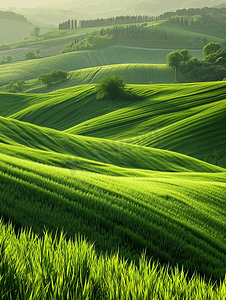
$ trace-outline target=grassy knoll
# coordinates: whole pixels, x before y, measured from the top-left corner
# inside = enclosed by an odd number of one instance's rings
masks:
[[[15,234],[11,225],[6,226],[0,223],[0,231],[1,261],[0,268],[5,268],[4,279],[1,283],[0,297],[4,300],[17,296],[24,299],[31,297],[37,299],[92,299],[111,300],[120,298],[136,300],[161,299],[171,299],[181,297],[185,299],[224,299],[225,291],[225,281],[218,287],[207,284],[200,278],[196,275],[189,281],[187,275],[184,271],[177,268],[162,268],[157,264],[146,260],[144,255],[139,259],[139,267],[119,259],[118,255],[110,256],[97,256],[93,246],[79,238],[74,241],[66,241],[62,234],[58,240],[47,232],[42,239],[31,232],[23,231],[18,235]]]
[[[46,58],[37,59],[25,61],[20,61],[9,64],[0,65],[0,86],[7,84],[12,81],[33,79],[38,77],[41,73],[47,73],[55,69],[66,71],[70,71],[99,66],[118,64],[140,63],[145,64],[166,64],[166,55],[172,51],[170,50],[164,50],[160,51],[156,50],[148,50],[119,47],[110,47],[100,50],[81,51],[62,54]],[[190,52],[194,56],[201,56],[201,50]]]

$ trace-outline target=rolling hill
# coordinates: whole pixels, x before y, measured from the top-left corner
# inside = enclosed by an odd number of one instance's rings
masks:
[[[6,64],[0,66],[0,85],[8,84],[11,81],[34,79],[43,73],[47,73],[54,69],[69,71],[99,66],[102,66],[116,64],[133,64],[131,63],[140,64],[138,63],[147,64],[165,64],[166,60],[166,55],[172,51],[170,50],[164,50],[160,51],[147,49],[127,48],[118,46],[120,47],[110,47],[100,50],[81,51],[62,54],[46,58],[15,62],[14,63]],[[192,56],[203,57],[202,52],[199,50],[191,52]]]
[[[27,80],[23,86],[22,93],[46,93],[60,89],[62,89],[79,85],[90,84],[94,84],[98,83],[100,79],[106,76],[111,75],[115,75],[122,76],[125,83],[141,84],[158,83],[174,83],[175,73],[173,69],[169,68],[164,64],[116,64],[112,65],[88,68],[69,72],[67,80],[56,85],[47,86],[43,84],[38,79]],[[10,91],[10,85],[5,85],[0,87],[0,91],[6,92]]]
[[[0,19],[0,44],[6,44],[14,42],[23,40],[25,36],[26,37],[29,36],[30,33],[35,26],[35,25],[29,22],[21,22],[13,20],[4,19]]]
[[[0,214],[2,218],[0,225],[0,244],[1,256],[0,271],[5,270],[5,277],[0,293],[3,300],[8,295],[18,295],[22,298],[36,295],[36,299],[44,299],[70,297],[96,299],[119,299],[119,293],[125,295],[125,299],[178,298],[223,299],[225,293],[226,255],[225,222],[226,210],[225,202],[226,180],[225,115],[226,109],[225,82],[210,82],[212,83],[127,85],[127,91],[140,96],[138,101],[118,100],[97,101],[94,84],[85,84],[42,93],[13,94],[0,92]],[[72,72],[70,80],[62,85],[75,83],[79,76],[83,83],[110,71],[127,72],[129,82],[141,68],[150,70],[150,66],[137,64],[133,66],[120,65],[96,67]],[[216,167],[213,150],[221,151],[221,156]],[[76,239],[75,235],[83,237],[95,245],[95,251],[81,237]],[[13,225],[17,236],[7,224],[9,220]],[[67,271],[61,264],[67,260]],[[25,227],[33,231],[20,231]],[[50,231],[55,237],[53,241],[50,236]],[[66,233],[62,238],[61,229]],[[159,263],[151,264],[150,259]],[[146,257],[140,257],[145,251]],[[55,250],[60,253],[55,257]],[[117,284],[111,281],[116,278]],[[111,255],[118,252],[118,256]]]
[[[15,95],[11,96],[3,93],[0,108],[3,116],[34,124],[39,126],[43,126],[73,134],[102,138],[145,146],[174,151],[195,157],[213,163],[213,150],[221,151],[223,157],[220,163],[225,166],[225,112],[225,82],[202,83],[169,85],[128,85],[127,89],[132,93],[140,95],[142,100],[137,102],[131,101],[97,101],[94,85],[87,85],[69,88],[45,94],[31,95]]]

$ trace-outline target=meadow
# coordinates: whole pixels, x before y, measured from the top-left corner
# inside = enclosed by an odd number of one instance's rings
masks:
[[[2,218],[0,239],[1,259],[0,268],[2,276],[0,281],[1,299],[189,299],[225,299],[226,291],[225,272],[226,254],[225,231],[226,152],[225,143],[225,118],[226,106],[224,82],[185,84],[127,84],[127,91],[140,96],[138,101],[118,100],[97,101],[94,84],[85,84],[42,93],[13,94],[0,92],[0,184],[0,211]],[[221,157],[215,166],[214,150],[221,152]],[[132,66],[114,65],[114,69],[128,70]],[[96,68],[96,74],[103,72],[105,67]],[[73,83],[73,75],[80,71],[74,71],[70,79]]]
[[[226,82],[173,84],[175,76],[174,70],[166,66],[166,55],[172,51],[172,47],[200,48],[189,52],[195,57],[203,59],[202,46],[204,34],[189,32],[179,27],[165,26],[162,21],[148,24],[150,30],[165,30],[169,36],[168,40],[134,42],[123,40],[117,45],[99,50],[71,52],[38,59],[14,62],[0,66],[0,217],[0,299],[14,299],[193,299],[226,300],[226,238],[225,233],[226,217],[226,126],[225,119],[226,109]],[[102,77],[112,74],[123,76],[127,92],[139,96],[138,100],[97,100],[95,86]],[[76,36],[89,34],[94,29],[80,29],[64,33],[65,36],[54,38],[58,31],[52,33],[52,39],[28,42],[27,48],[15,49],[19,59],[26,50],[38,48],[43,49],[43,55],[52,55]],[[43,86],[36,77],[55,69],[69,71],[68,81],[50,86]],[[8,93],[6,84],[24,79],[25,83],[21,93]],[[213,41],[223,42],[219,37]],[[153,46],[162,49],[149,49]],[[206,39],[213,38],[205,34]],[[11,45],[19,46],[19,42]],[[216,165],[216,151],[218,156]]]
[[[214,150],[220,151],[222,157],[219,161],[220,166],[225,167],[225,156],[226,152],[225,145],[225,86],[224,82],[173,84],[127,85],[127,90],[133,94],[139,94],[143,100],[138,102],[130,101],[100,101],[96,100],[95,85],[91,84],[67,88],[42,94],[13,94],[1,93],[0,113],[4,117],[9,117],[21,121],[62,131],[69,134],[87,136],[123,142],[125,143],[173,151],[194,157],[210,163],[215,163],[213,154]]]
[[[8,64],[0,65],[0,86],[7,84],[12,81],[36,79],[41,74],[50,72],[52,70],[56,69],[66,71],[71,71],[100,66],[104,66],[116,64],[166,64],[166,55],[172,51],[170,50],[157,50],[129,48],[119,46],[117,47],[110,47],[100,50],[81,51],[62,54],[45,58],[36,59],[24,61],[19,61]],[[199,50],[190,52],[192,56],[203,57],[201,50]],[[147,83],[146,81],[141,83]]]

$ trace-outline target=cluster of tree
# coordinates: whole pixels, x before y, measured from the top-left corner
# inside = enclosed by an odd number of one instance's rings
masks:
[[[120,16],[108,18],[102,19],[104,18],[99,19],[87,20],[81,20],[80,22],[81,28],[88,28],[95,27],[108,26],[124,24],[137,23],[149,22],[159,20],[159,17],[157,16],[140,15],[136,16],[137,15],[133,16],[128,15],[126,16]]]
[[[122,75],[121,77],[117,75],[108,75],[110,76],[106,76],[101,79],[100,78],[99,84],[96,85],[97,99],[100,100],[108,99],[110,100],[114,100],[118,99],[123,95],[124,91],[126,85],[125,85]]]
[[[30,32],[30,36],[33,37],[38,37],[40,34],[40,27],[37,27],[33,28],[34,29]]]
[[[0,51],[6,51],[11,49],[10,46],[6,45],[0,45]]]
[[[100,35],[104,36],[104,35],[108,34],[109,35],[113,35],[113,39],[115,42],[119,38],[130,38],[135,39],[133,38],[140,39],[144,38],[151,39],[149,38],[162,39],[167,39],[167,36],[166,31],[162,31],[157,29],[150,30],[150,28],[145,27],[146,23],[139,25],[128,25],[124,27],[125,26],[116,26],[112,28],[103,29],[103,27],[100,31]]]
[[[20,80],[15,83],[14,81],[12,81],[7,85],[3,87],[5,87],[7,92],[13,93],[17,93],[22,91],[23,89],[23,87],[25,83],[23,80]]]
[[[13,57],[10,55],[6,55],[8,56],[2,56],[4,57],[0,60],[0,64],[2,64],[9,63],[13,61]]]
[[[114,75],[108,75],[99,80],[99,82],[96,86],[95,89],[97,94],[96,97],[99,100],[130,100],[128,101],[140,100],[143,98],[142,97],[130,92],[125,90],[126,86],[126,84],[125,84],[122,76]]]
[[[175,80],[183,82],[198,82],[215,81],[224,80],[226,77],[226,50],[221,48],[221,44],[212,42],[203,47],[203,53],[206,57],[200,61],[195,57],[192,58],[187,49],[179,51],[174,51],[169,54],[166,58],[167,64],[175,69]]]
[[[50,85],[59,83],[67,80],[68,74],[68,72],[59,70],[54,70],[50,72],[49,73],[40,75],[38,78],[38,80],[42,82],[45,85]]]
[[[174,18],[174,16],[167,22],[178,26],[182,26],[198,28],[205,28],[216,29],[221,31],[225,31],[226,27],[225,19],[224,21],[223,21],[217,17],[216,17],[209,15],[202,16],[200,15],[196,15],[191,18],[189,18],[176,16]]]
[[[198,28],[207,28],[221,30],[219,31],[225,32],[226,28],[226,8],[211,8],[206,7],[202,8],[198,8],[182,9],[178,10],[175,12],[167,12],[161,15],[160,14],[160,19],[168,19],[168,24],[173,24],[178,26],[182,26]]]
[[[5,19],[14,20],[20,22],[25,22],[23,23],[27,22],[27,17],[26,19],[23,15],[17,14],[11,11],[0,11],[0,21],[1,19]]]
[[[58,25],[58,29],[61,30],[67,30],[77,28],[77,20],[75,19],[76,20],[71,20],[69,19],[68,21],[61,23]]]
[[[185,16],[189,16],[202,15],[200,16],[210,15],[221,18],[224,18],[224,15],[226,15],[226,7],[217,8],[211,7],[205,7],[201,8],[193,8],[183,9],[179,9],[174,12],[167,12],[161,15],[160,14],[160,18],[165,19],[170,18],[173,16],[178,16],[176,15]]]
[[[40,55],[41,50],[38,48],[34,51],[36,52],[31,52],[31,51],[24,54],[25,59],[29,60],[27,59],[34,59],[42,57]]]
[[[85,39],[84,39],[77,43],[72,43],[65,46],[64,47],[61,51],[60,53],[64,53],[68,52],[84,50],[94,50],[104,48],[109,46],[113,44],[114,42],[113,35],[109,35],[107,34],[104,36],[95,36],[91,35]]]

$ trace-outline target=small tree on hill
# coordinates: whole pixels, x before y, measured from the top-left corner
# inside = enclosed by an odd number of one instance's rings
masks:
[[[43,84],[48,85],[54,84],[65,81],[67,79],[68,73],[69,72],[57,70],[54,70],[47,74],[43,74],[38,77],[38,78]]]
[[[177,73],[179,66],[183,60],[184,58],[184,56],[177,50],[178,51],[173,51],[169,54],[166,57],[166,61],[169,67],[171,67],[175,69],[175,80],[177,80]]]
[[[7,55],[6,57],[6,61],[9,63],[10,62],[12,62],[13,58],[11,55]]]
[[[214,150],[213,153],[213,155],[215,159],[215,165],[217,165],[217,161],[221,158],[221,152],[216,150]]]
[[[34,52],[28,52],[26,53],[25,53],[24,57],[25,55],[25,59],[33,59],[37,58]]]
[[[123,77],[121,77],[117,75],[108,75],[100,80],[98,84],[96,85],[97,99],[101,100],[104,99],[110,99],[112,100],[120,98],[122,95],[124,91],[125,86],[126,86],[123,80]]]
[[[33,28],[33,29],[30,33],[31,36],[34,37],[38,37],[40,33],[40,27],[37,27]]]
[[[35,55],[36,57],[40,57],[40,53],[41,51],[38,47],[35,51]]]

